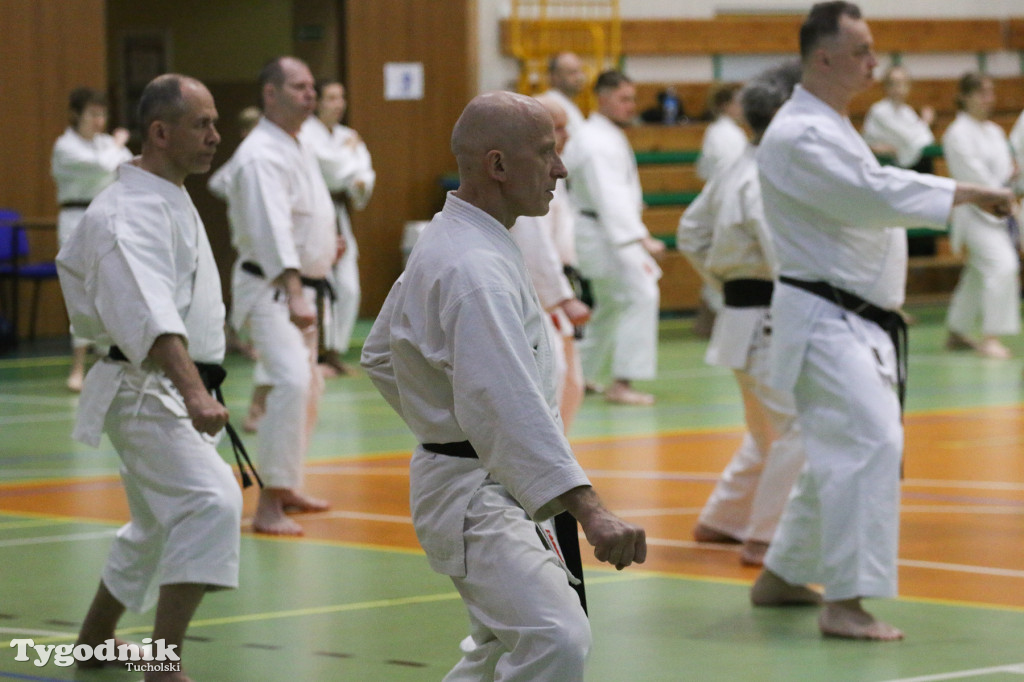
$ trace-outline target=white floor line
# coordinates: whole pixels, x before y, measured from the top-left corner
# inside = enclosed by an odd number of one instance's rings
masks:
[[[19,546],[64,542],[92,540],[112,537],[116,532],[116,530],[105,530],[85,533],[62,535],[42,536],[4,540],[0,541],[0,548]]]
[[[7,635],[39,637],[60,637],[64,638],[77,637],[77,633],[17,628],[0,627],[0,635]]]
[[[937,562],[900,559],[897,564],[902,567],[920,568],[943,571],[1014,578],[1024,578],[1024,570],[1005,569],[989,567]]]
[[[1024,502],[1021,506],[997,505],[965,505],[956,503],[947,505],[902,505],[900,509],[901,513],[942,513],[965,514],[1020,515],[1024,515]]]
[[[1024,664],[1011,664],[1011,665],[982,668],[930,675],[907,678],[903,678],[884,681],[887,682],[937,682],[945,680],[953,680],[992,674],[1007,673],[1024,675]]]
[[[1011,491],[1024,491],[1024,483],[997,481],[970,481],[935,479],[907,479],[903,481],[903,487],[919,487],[952,488]]]

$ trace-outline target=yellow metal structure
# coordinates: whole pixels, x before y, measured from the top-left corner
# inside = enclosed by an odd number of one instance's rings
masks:
[[[519,92],[533,95],[548,88],[548,64],[551,57],[563,51],[575,52],[582,59],[590,84],[601,70],[618,66],[621,59],[621,21],[619,11],[619,0],[512,0],[509,24],[509,43],[512,53],[519,62],[520,70],[517,87]],[[588,86],[580,96],[578,103],[585,112],[593,108],[593,94]]]

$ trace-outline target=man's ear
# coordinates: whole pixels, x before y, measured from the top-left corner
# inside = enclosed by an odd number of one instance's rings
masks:
[[[149,130],[147,138],[149,142],[159,148],[166,148],[168,145],[169,132],[167,123],[158,119],[150,122]]]
[[[489,177],[496,180],[503,181],[506,179],[506,175],[505,160],[503,154],[500,150],[491,150],[487,153],[485,166]]]

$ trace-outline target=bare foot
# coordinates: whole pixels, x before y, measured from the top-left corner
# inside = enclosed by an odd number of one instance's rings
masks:
[[[979,347],[975,341],[961,334],[950,331],[945,344],[946,350],[957,351],[975,350]]]
[[[737,544],[741,542],[739,539],[733,536],[716,530],[703,524],[698,523],[693,530],[693,537],[697,542],[731,544]]]
[[[821,594],[803,585],[793,585],[785,581],[770,570],[764,569],[753,585],[751,591],[751,601],[756,606],[815,606],[821,604]]]
[[[895,641],[903,639],[904,635],[902,631],[895,627],[878,620],[874,616],[863,609],[859,599],[827,602],[819,616],[819,628],[824,636],[879,641]]]
[[[761,567],[764,563],[764,558],[770,543],[759,541],[749,540],[744,543],[740,553],[740,561],[742,565],[748,566]]]
[[[286,515],[279,493],[283,489],[265,489],[260,492],[259,500],[252,524],[254,532],[273,535],[301,536],[303,532],[301,526]]]
[[[1011,351],[996,338],[992,337],[986,337],[977,347],[977,353],[983,357],[997,359],[1008,359],[1012,357]]]
[[[308,496],[290,489],[281,489],[278,496],[284,510],[290,513],[313,513],[325,511],[330,508],[330,504],[325,500]]]
[[[84,370],[80,368],[71,372],[67,379],[66,386],[68,390],[75,393],[79,393],[82,391],[84,380]]]
[[[627,383],[620,381],[615,381],[605,392],[605,401],[612,403],[626,405],[649,406],[654,405],[655,401],[655,397],[651,394],[641,392],[634,389]]]
[[[77,660],[77,668],[85,670],[102,668],[105,666],[124,666],[124,662],[116,659],[118,652],[117,647],[124,646],[129,646],[129,657],[132,650],[138,651],[139,658],[141,658],[141,648],[139,644],[115,638],[114,641],[114,649],[110,654],[114,656],[115,660],[101,660],[95,657],[83,660]],[[98,646],[102,646],[106,640],[102,640],[95,642],[86,641],[80,638],[76,643],[76,646],[80,644],[87,644],[95,650]],[[103,652],[105,656],[107,652]]]

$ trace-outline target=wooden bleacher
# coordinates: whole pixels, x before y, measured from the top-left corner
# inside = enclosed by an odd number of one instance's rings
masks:
[[[712,82],[637,82],[637,111],[656,106],[658,92],[672,84],[689,122],[678,126],[640,125],[626,131],[636,153],[647,207],[643,217],[651,233],[672,246],[679,217],[703,185],[694,170],[706,125],[706,101]],[[627,19],[622,21],[622,53],[627,56],[664,56],[778,55],[780,59],[796,56],[798,28],[804,17],[791,15],[737,16],[702,19]],[[1007,19],[869,19],[877,54],[967,53],[972,55],[1003,51],[1024,51],[1024,17]],[[911,257],[908,269],[908,301],[941,300],[949,295],[958,278],[962,260],[950,253],[947,239],[938,236],[936,255]],[[662,264],[664,275],[661,282],[663,310],[692,310],[698,303],[700,280],[682,255],[671,248]],[[944,79],[915,79],[909,102],[916,108],[931,106],[937,111],[934,129],[937,141],[957,113],[955,101],[959,72]],[[1024,76],[995,78],[997,109],[992,118],[1009,132],[1024,106]],[[859,128],[869,106],[883,96],[881,83],[875,85],[851,103],[851,119]],[[938,174],[948,174],[939,146],[930,150]],[[508,22],[501,22],[503,51],[508,55]]]

